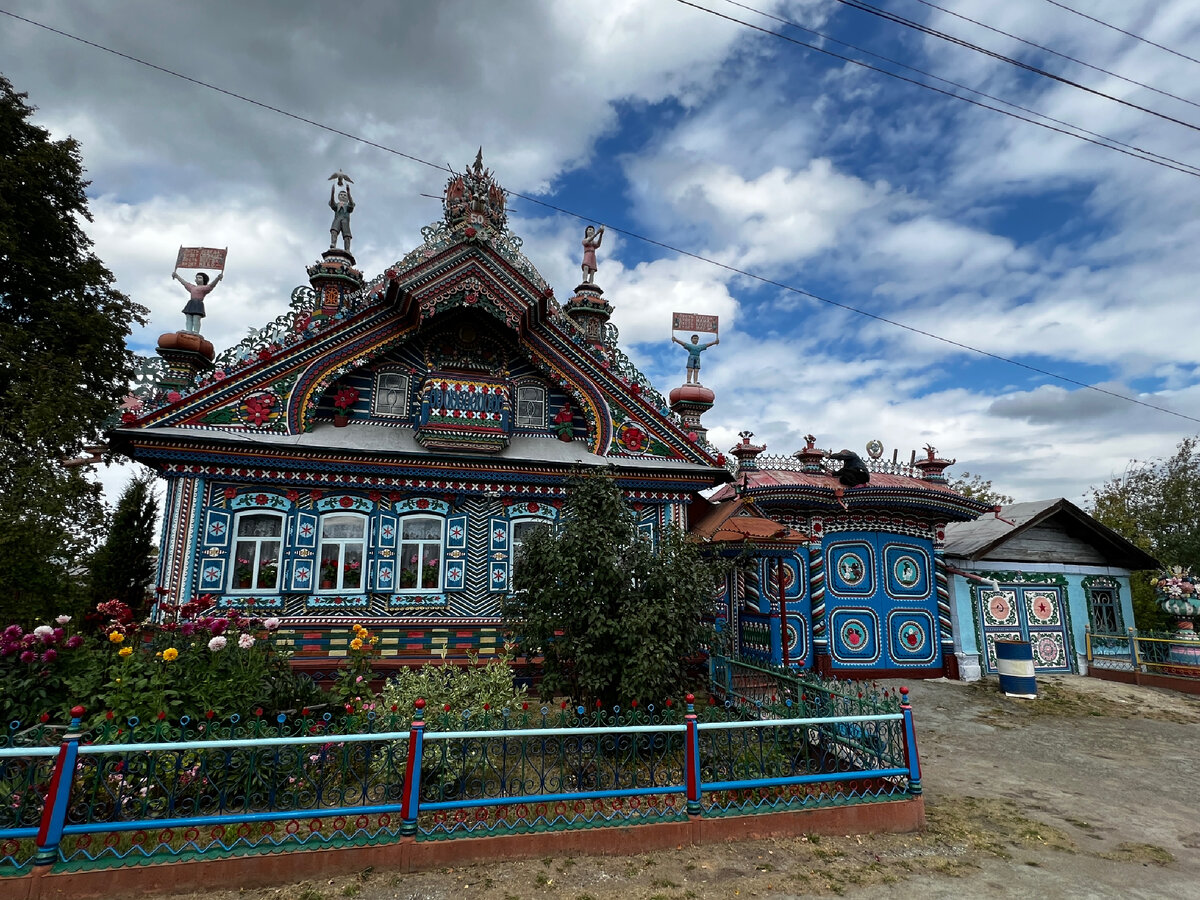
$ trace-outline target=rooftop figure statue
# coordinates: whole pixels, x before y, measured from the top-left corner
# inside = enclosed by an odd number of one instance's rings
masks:
[[[341,233],[345,251],[349,253],[352,236],[350,224],[350,216],[355,207],[348,183],[343,190],[338,191],[335,199],[335,187],[331,186],[329,205],[334,212],[334,217],[330,227],[331,242],[330,249],[335,247],[338,233]],[[338,182],[341,186],[343,179],[349,183],[349,178],[340,172],[331,177],[338,177]]]
[[[206,316],[204,302],[205,298],[216,286],[222,280],[223,272],[218,274],[215,280],[210,283],[208,275],[203,272],[198,272],[195,277],[195,283],[190,283],[184,279],[175,271],[171,276],[181,283],[190,296],[189,301],[182,311],[185,316],[185,330],[196,334],[200,333],[201,320]]]
[[[688,352],[686,379],[686,384],[699,384],[700,354],[707,348],[719,343],[719,336],[711,342],[699,344],[699,334],[693,334],[689,342],[682,341],[676,337],[672,336],[672,341],[685,348]]]
[[[587,225],[582,244],[584,251],[582,263],[583,283],[588,284],[594,283],[594,278],[597,268],[596,250],[600,247],[605,229],[602,224],[598,231],[593,225]]]

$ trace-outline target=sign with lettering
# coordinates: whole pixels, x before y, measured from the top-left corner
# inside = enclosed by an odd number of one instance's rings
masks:
[[[176,268],[195,269],[215,269],[224,270],[226,261],[227,248],[222,249],[199,247],[184,247],[180,246],[177,257]]]
[[[672,317],[672,332],[679,332],[689,334],[705,334],[718,335],[718,316],[673,312]]]
[[[420,411],[416,436],[418,441],[428,448],[495,452],[507,446],[510,432],[512,403],[511,386],[506,380],[432,372],[420,390]]]

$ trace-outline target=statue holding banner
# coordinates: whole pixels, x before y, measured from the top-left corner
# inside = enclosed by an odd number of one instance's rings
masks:
[[[700,356],[704,350],[719,343],[718,326],[718,318],[714,316],[692,314],[674,313],[672,319],[672,341],[678,344],[688,351],[688,359],[686,369],[686,384],[699,384]],[[689,330],[694,330],[688,341],[681,340],[674,332],[679,331],[687,332]],[[713,341],[701,342],[700,333],[713,335]]]
[[[200,333],[201,320],[206,316],[204,301],[207,296],[223,278],[227,249],[221,249],[198,247],[180,247],[175,268],[171,278],[180,282],[189,294],[189,301],[182,311],[185,316],[185,330],[196,334]],[[198,269],[203,268],[216,268],[221,270],[211,283],[206,272],[197,272],[194,283],[188,282],[177,273],[180,268]]]

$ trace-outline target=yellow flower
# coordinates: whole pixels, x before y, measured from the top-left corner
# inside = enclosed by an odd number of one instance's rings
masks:
[[[350,648],[356,651],[362,649],[363,645],[363,641],[359,638],[354,638],[350,643]]]
[[[177,648],[170,647],[163,651],[162,657],[164,661],[171,662],[178,658],[179,654]]]
[[[125,636],[120,632],[115,630],[108,635],[108,639],[115,644],[120,644],[125,640]]]
[[[119,656],[123,657],[127,657],[131,655],[133,651],[131,647],[124,647],[119,650]]]

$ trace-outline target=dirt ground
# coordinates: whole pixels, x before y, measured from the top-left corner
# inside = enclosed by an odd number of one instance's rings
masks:
[[[691,898],[792,898],[836,895],[871,900],[887,898],[1200,898],[1200,699],[1166,691],[1077,677],[1039,677],[1041,696],[1037,701],[1010,700],[998,692],[994,681],[967,685],[943,680],[911,683],[927,804],[928,831],[911,835],[803,836],[621,857],[563,857],[452,868],[403,876],[378,869],[350,877],[257,890],[214,891],[189,896],[188,900],[331,900],[343,897],[379,900],[522,900],[538,898],[672,900]]]

